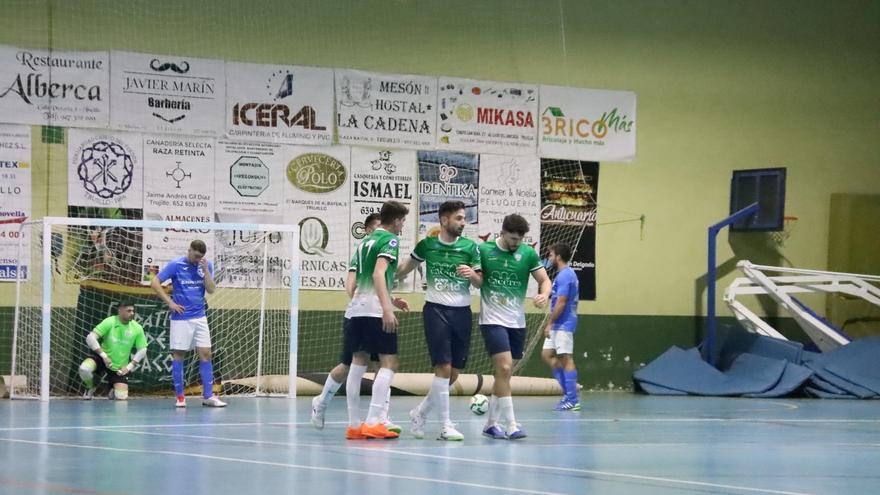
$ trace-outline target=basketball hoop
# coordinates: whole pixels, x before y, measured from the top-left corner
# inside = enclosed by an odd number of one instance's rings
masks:
[[[785,216],[784,218],[783,229],[779,231],[773,231],[769,232],[770,239],[779,246],[783,246],[785,242],[790,236],[798,221],[798,217],[794,216]]]

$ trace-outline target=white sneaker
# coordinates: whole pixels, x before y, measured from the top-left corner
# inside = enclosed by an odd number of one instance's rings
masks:
[[[180,396],[176,398],[175,407],[178,408],[185,408],[186,406],[186,401],[185,396]]]
[[[202,406],[222,408],[227,406],[227,404],[219,399],[216,395],[212,395],[211,397],[202,401]]]
[[[91,400],[93,399],[96,388],[89,388],[91,389],[87,389],[83,395],[83,400]]]
[[[312,400],[311,418],[311,422],[315,428],[319,430],[323,430],[325,421],[325,407],[321,400],[320,401],[320,396],[315,396]]]
[[[439,435],[438,440],[453,441],[463,441],[464,437],[463,434],[458,431],[453,423],[450,422],[443,425]]]
[[[410,431],[416,438],[420,439],[424,438],[424,427],[426,423],[426,417],[417,410],[417,408],[413,408],[409,413],[411,421],[411,426]]]

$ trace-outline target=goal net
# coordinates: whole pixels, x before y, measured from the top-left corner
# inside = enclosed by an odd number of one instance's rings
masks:
[[[190,240],[202,239],[209,248],[206,257],[214,262],[216,292],[207,296],[214,360],[215,384],[226,395],[296,395],[297,377],[319,387],[327,373],[338,361],[342,343],[342,319],[347,300],[344,291],[290,290],[299,285],[302,252],[296,227],[283,225],[237,224],[50,217],[22,224],[20,261],[28,265],[17,285],[13,335],[12,374],[20,377],[10,395],[15,398],[79,397],[85,391],[76,369],[89,352],[84,337],[104,318],[115,313],[116,304],[123,298],[135,301],[138,320],[144,328],[148,341],[148,357],[130,377],[131,395],[173,395],[169,338],[169,310],[148,285],[151,278],[168,260],[186,253]],[[417,296],[402,295],[413,301],[411,313],[398,313],[400,373],[432,373]],[[478,308],[474,313],[470,358],[465,373],[493,374],[493,368],[478,327]],[[546,310],[534,310],[529,302],[526,316],[528,331],[525,356],[514,369],[517,374],[542,341]],[[200,382],[195,352],[188,354],[185,381],[190,393],[198,393]]]
[[[11,397],[25,398],[76,397],[85,392],[76,369],[89,352],[84,338],[101,320],[116,313],[116,305],[122,298],[132,300],[148,340],[148,356],[130,378],[132,394],[171,394],[171,355],[169,345],[169,309],[148,286],[153,276],[170,260],[186,254],[190,241],[201,238],[209,248],[206,257],[214,263],[215,293],[206,295],[214,356],[215,387],[222,385],[225,394],[263,394],[265,376],[287,374],[296,367],[296,336],[298,291],[290,289],[298,286],[298,233],[295,226],[251,224],[203,223],[49,217],[22,225],[19,260],[30,264],[17,282],[13,337],[12,374],[24,377],[24,383],[12,388]],[[187,386],[200,386],[195,352],[189,354],[185,379]],[[226,382],[248,378],[248,386],[226,386]]]

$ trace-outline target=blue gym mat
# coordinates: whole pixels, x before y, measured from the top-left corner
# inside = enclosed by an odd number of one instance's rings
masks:
[[[684,350],[674,346],[646,366],[636,371],[633,376],[638,388],[651,395],[672,395],[739,396],[768,398],[794,395],[843,399],[859,399],[880,398],[880,337],[862,338],[825,354],[806,351],[800,343],[775,339],[750,333],[742,329],[726,328],[719,336],[715,357],[718,368],[711,366],[702,358],[699,348]]]

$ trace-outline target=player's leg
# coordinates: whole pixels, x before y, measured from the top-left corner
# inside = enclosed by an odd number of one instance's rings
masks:
[[[121,376],[111,370],[107,374],[107,379],[110,390],[109,398],[112,400],[126,401],[128,397],[128,376]]]
[[[202,405],[210,407],[225,407],[227,404],[219,399],[213,392],[214,375],[212,361],[212,346],[209,327],[206,316],[190,320],[194,328],[194,339],[195,345],[199,358],[199,372],[203,389],[203,398]]]
[[[561,406],[565,410],[580,410],[580,406],[577,389],[577,372],[573,357],[573,332],[568,332],[558,331],[554,336],[554,340],[557,346],[556,350],[560,364],[560,368],[563,372],[565,383],[565,392],[566,390],[565,403]]]
[[[78,372],[81,379],[86,389],[83,398],[89,400],[93,398],[96,388],[96,377],[100,375],[106,368],[105,364],[98,354],[92,353],[92,355],[84,360],[79,367]]]
[[[346,431],[346,437],[350,439],[364,438],[360,433],[360,428],[363,421],[360,405],[362,379],[367,369],[368,364],[369,354],[361,351],[353,352],[352,359],[346,381],[346,402],[349,418],[349,425]]]
[[[551,336],[544,339],[541,354],[541,359],[547,364],[551,371],[552,376],[556,379],[562,391],[562,396],[557,406],[564,402],[566,394],[564,374],[557,358],[554,342],[551,331]]]
[[[450,349],[449,378],[442,388],[437,391],[439,398],[437,402],[443,426],[439,438],[445,440],[460,441],[465,438],[454,426],[451,420],[449,410],[449,388],[457,379],[461,371],[465,368],[469,354],[472,329],[472,313],[470,307],[456,307],[449,310]]]
[[[435,408],[435,404],[439,398],[439,391],[444,381],[446,385],[446,392],[448,398],[448,385],[451,372],[451,339],[448,322],[445,321],[445,316],[441,310],[442,306],[431,302],[426,302],[422,310],[423,322],[423,330],[428,351],[434,371],[432,382],[428,392],[422,401],[410,412],[411,426],[411,431],[416,438],[424,438],[424,426],[431,411]]]
[[[346,400],[349,418],[349,424],[346,430],[346,439],[365,439],[360,430],[363,422],[360,409],[360,395],[362,378],[367,369],[369,353],[363,351],[367,346],[367,342],[369,323],[365,317],[354,317],[350,319],[348,348],[352,351],[352,362],[350,366],[346,382]]]
[[[319,430],[324,428],[324,416],[326,408],[331,400],[339,390],[343,382],[346,378],[352,361],[352,352],[350,348],[351,340],[349,335],[351,323],[349,318],[343,318],[343,344],[339,362],[328,374],[323,387],[321,393],[313,398],[312,402],[311,417],[311,421],[314,427]]]
[[[170,346],[172,353],[172,381],[176,397],[175,407],[186,407],[184,391],[184,365],[186,353],[192,349],[194,333],[194,327],[190,324],[190,320],[170,320]]]
[[[506,375],[506,382],[508,397],[499,397],[499,415],[500,419],[506,426],[506,438],[513,440],[519,439],[527,437],[525,433],[519,426],[516,421],[514,411],[510,383],[513,365],[513,362],[522,359],[526,337],[527,328],[507,328],[510,346],[510,356],[511,358],[509,371]]]
[[[493,394],[490,399],[486,425],[483,431],[483,435],[491,438],[500,439],[506,438],[504,430],[500,428],[498,424],[500,413],[500,403],[502,397],[509,397],[510,393],[509,378],[512,371],[512,358],[510,352],[509,336],[506,328],[496,325],[479,325],[484,341],[485,347],[492,361],[494,372]]]
[[[367,329],[368,342],[369,347],[367,351],[379,354],[381,368],[377,371],[373,384],[370,408],[365,422],[362,426],[362,433],[369,438],[398,438],[398,433],[389,431],[382,421],[387,415],[389,406],[386,401],[389,394],[392,381],[399,364],[397,353],[397,334],[383,331],[381,318],[368,318]]]

